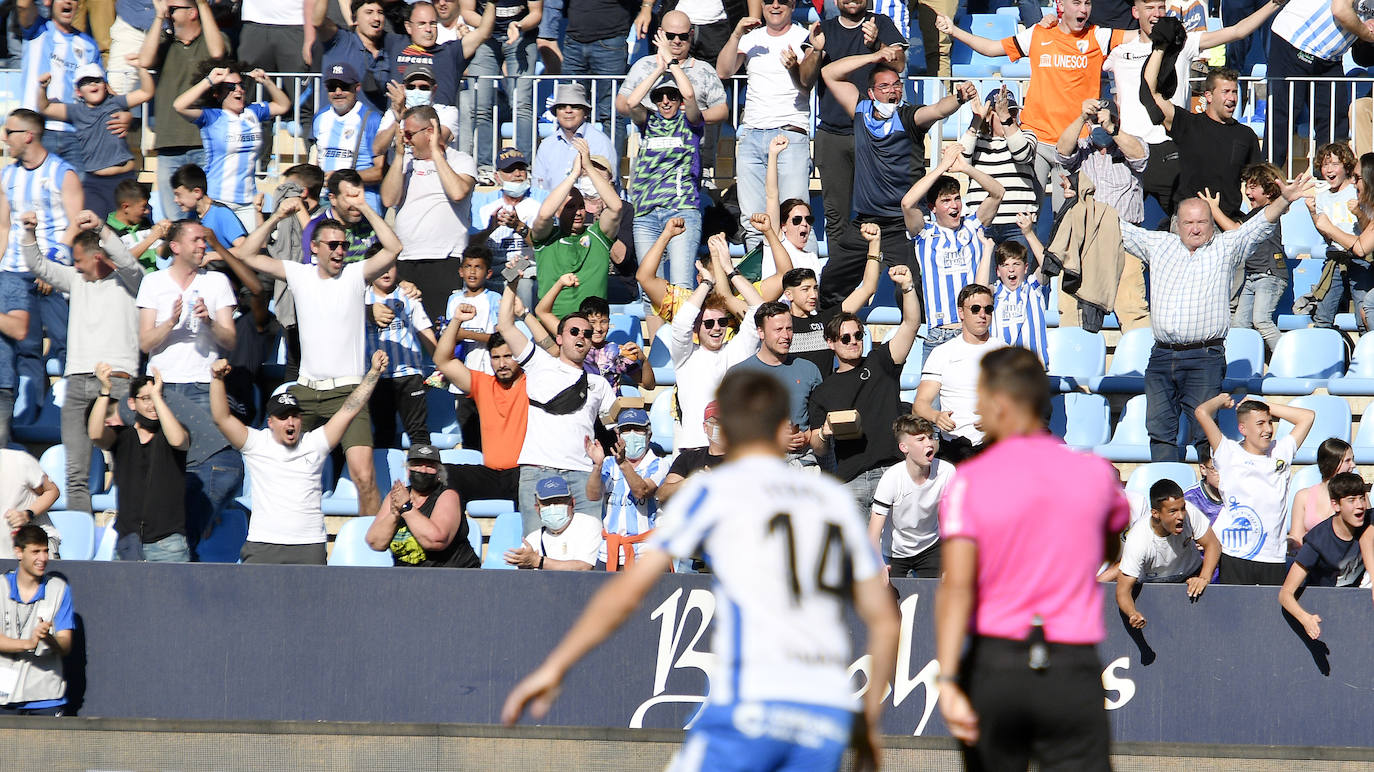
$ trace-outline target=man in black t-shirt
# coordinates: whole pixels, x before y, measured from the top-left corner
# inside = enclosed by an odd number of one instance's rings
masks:
[[[725,447],[718,416],[719,412],[717,403],[713,401],[705,405],[703,427],[708,438],[708,446],[682,450],[674,460],[656,493],[661,508],[691,474],[704,469],[710,469],[724,462],[725,458]]]
[[[114,482],[117,487],[116,555],[119,560],[144,560],[156,562],[189,562],[190,553],[186,538],[185,489],[186,452],[190,441],[189,435],[163,400],[161,373],[154,367],[152,377],[138,376],[130,382],[128,406],[134,413],[134,426],[109,425],[112,366],[101,361],[94,371],[101,388],[86,424],[91,441],[104,450],[111,450],[114,457]]]
[[[885,469],[903,458],[890,427],[899,414],[910,410],[900,399],[900,372],[914,344],[921,317],[913,275],[907,266],[893,266],[887,273],[896,287],[903,313],[901,323],[885,343],[874,344],[868,356],[863,355],[864,326],[857,317],[847,311],[837,314],[825,324],[825,338],[839,362],[835,372],[824,380],[811,394],[809,410],[813,428],[820,428],[822,437],[830,444],[836,463],[836,475],[848,486],[863,511],[872,505],[873,493]],[[857,436],[836,438],[829,416],[833,411],[858,410],[861,433]]]
[[[808,360],[815,364],[824,377],[834,370],[834,354],[824,335],[825,325],[839,313],[853,314],[866,305],[876,292],[880,276],[882,255],[879,228],[873,224],[865,224],[861,229],[861,234],[868,244],[868,258],[865,263],[862,281],[838,304],[817,312],[820,293],[815,272],[808,268],[794,268],[783,275],[781,284],[783,297],[789,304],[793,333],[790,353]]]
[[[1241,213],[1241,172],[1248,165],[1262,161],[1257,135],[1249,127],[1234,120],[1233,116],[1238,100],[1238,73],[1233,69],[1213,68],[1205,79],[1203,97],[1207,109],[1199,115],[1179,108],[1158,93],[1156,85],[1164,52],[1157,47],[1145,65],[1143,78],[1163,116],[1163,125],[1177,145],[1180,156],[1180,174],[1173,204],[1175,210],[1180,202],[1198,195],[1206,189],[1219,193],[1221,210],[1233,220],[1239,220]]]

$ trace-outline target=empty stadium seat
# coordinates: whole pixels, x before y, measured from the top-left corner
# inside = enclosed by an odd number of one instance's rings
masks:
[[[59,553],[62,560],[90,560],[94,554],[96,545],[94,520],[90,514],[78,511],[58,510],[49,510],[48,515],[60,535]]]
[[[649,414],[651,422],[651,445],[655,447],[661,455],[668,455],[672,453],[674,448],[675,422],[672,414],[671,405],[673,396],[671,392],[665,392],[659,394],[650,407]]]
[[[866,324],[901,324],[902,314],[900,307],[881,305],[872,305],[861,308],[857,314]]]
[[[1131,398],[1126,404],[1117,423],[1110,441],[1095,448],[1094,452],[1106,459],[1115,462],[1149,462],[1151,458],[1150,453],[1149,440],[1145,425],[1146,401],[1145,395],[1141,394]]]
[[[903,390],[916,389],[919,383],[923,361],[924,349],[922,341],[928,329],[924,324],[917,329],[917,335],[902,365],[900,377],[899,388]],[[893,328],[884,339],[885,343],[889,343],[897,328]]]
[[[658,386],[671,386],[676,384],[675,369],[670,352],[671,324],[666,323],[659,327],[648,353],[648,360],[654,371],[655,380]]]
[[[112,524],[96,530],[97,544],[92,560],[101,561],[111,561],[115,559],[115,548],[118,536]]]
[[[508,512],[498,516],[495,521],[488,541],[486,554],[482,564],[483,569],[515,569],[504,560],[504,552],[518,548],[524,537],[521,515],[517,512]]]
[[[1101,334],[1088,332],[1078,327],[1062,327],[1047,330],[1047,344],[1051,382],[1061,393],[1087,387],[1096,378],[1104,375],[1106,354],[1105,340]]]
[[[49,445],[60,443],[60,415],[61,409],[59,403],[65,390],[66,380],[59,380],[44,394],[35,412],[29,412],[32,417],[31,422],[23,424],[14,423],[11,427],[11,437],[22,443]]]
[[[1186,490],[1198,481],[1198,476],[1189,464],[1177,462],[1150,462],[1137,467],[1132,473],[1127,481],[1126,490],[1138,493],[1148,497],[1150,489],[1156,482],[1165,479],[1173,480]]]
[[[1374,464],[1374,410],[1367,406],[1362,416],[1358,432],[1352,444],[1354,457],[1357,464]]]
[[[482,537],[480,529],[473,523],[469,521],[468,526],[468,540],[479,560],[482,558]]]
[[[404,482],[408,479],[405,467],[405,450],[378,448],[373,450],[373,456],[375,483],[380,495],[384,497],[396,480]],[[324,514],[342,516],[358,514],[358,492],[346,464],[335,488],[323,497],[321,503]]]
[[[1069,393],[1056,395],[1051,400],[1052,409],[1050,423],[1050,431],[1064,439],[1067,445],[1077,450],[1090,451],[1095,447],[1108,441],[1110,435],[1109,420],[1109,407],[1105,397],[1098,394]]]
[[[643,341],[640,319],[626,314],[612,313],[610,317],[610,329],[607,335],[607,340],[619,344],[633,342],[642,347]]]
[[[59,489],[59,497],[50,509],[64,510],[68,504],[66,492],[67,477],[66,472],[66,454],[64,445],[56,444],[44,451],[39,459],[40,466],[48,477]],[[97,492],[103,489],[106,468],[103,454],[98,448],[92,447],[90,463],[90,473],[88,479],[88,489]]]
[[[327,561],[327,565],[392,567],[393,563],[390,551],[377,551],[370,548],[365,539],[366,533],[375,519],[373,516],[355,518],[344,523],[337,534],[332,551]]]
[[[507,512],[514,512],[516,506],[515,502],[505,499],[476,499],[466,503],[466,513],[472,517],[496,517]]]
[[[1331,377],[1326,384],[1330,394],[1343,396],[1374,396],[1374,334],[1364,334],[1357,342],[1349,365],[1345,373]]]
[[[478,450],[467,448],[454,448],[450,449],[445,449],[440,451],[440,459],[443,464],[459,464],[480,465],[484,463],[484,458],[482,452]]]
[[[1321,275],[1323,259],[1319,258],[1290,260],[1291,280],[1280,300],[1278,308],[1279,313],[1276,321],[1281,331],[1306,328],[1312,321],[1310,314],[1292,314],[1292,305],[1294,300],[1310,292],[1317,283]]]
[[[427,425],[431,432],[462,435],[456,412],[455,395],[445,389],[439,389],[426,387],[427,415]]]
[[[1328,379],[1343,372],[1345,367],[1345,343],[1340,333],[1332,329],[1309,328],[1289,331],[1282,334],[1270,361],[1269,370],[1261,382],[1261,393],[1268,395],[1305,395],[1325,386]]]
[[[1123,393],[1138,394],[1144,392],[1144,373],[1153,348],[1154,338],[1152,329],[1147,327],[1127,331],[1122,334],[1116,345],[1111,363],[1104,376],[1090,379],[1090,388],[1094,393]]]
[[[196,548],[196,558],[203,563],[235,563],[239,561],[242,548],[247,539],[248,531],[248,512],[236,504],[230,504],[215,515],[208,533],[203,534]]]
[[[1233,327],[1228,332],[1225,343],[1226,369],[1223,381],[1223,390],[1230,391],[1243,389],[1251,392],[1259,390],[1264,370],[1265,348],[1262,336],[1254,329]]]
[[[988,57],[970,48],[959,41],[955,41],[951,53],[951,74],[956,78],[983,78],[991,76],[1000,71],[1006,60],[1001,57]],[[968,17],[969,29],[976,35],[992,40],[999,40],[1016,34],[1017,19],[1006,15],[991,13],[972,14]]]
[[[1348,401],[1341,397],[1326,395],[1307,395],[1298,397],[1291,402],[1290,406],[1310,409],[1316,412],[1315,423],[1302,444],[1299,448],[1294,460],[1294,464],[1315,464],[1317,447],[1327,438],[1334,437],[1350,442],[1351,436],[1351,413]],[[1294,425],[1281,419],[1275,429],[1274,440],[1279,439],[1290,434]]]

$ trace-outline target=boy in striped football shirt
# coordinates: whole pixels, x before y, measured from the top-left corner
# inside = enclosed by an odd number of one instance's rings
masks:
[[[373,281],[366,291],[366,302],[371,310],[371,323],[367,324],[367,356],[380,349],[387,354],[389,362],[371,398],[370,411],[373,419],[374,447],[392,447],[396,441],[396,418],[398,411],[412,446],[429,445],[429,439],[425,377],[427,354],[432,355],[437,345],[431,321],[418,301],[397,290],[397,268],[393,265]]]
[[[1035,220],[1027,213],[1018,213],[1016,220],[1036,260],[1037,270],[1030,273],[1027,246],[1016,241],[1002,241],[993,250],[993,261],[985,261],[979,266],[978,283],[991,287],[994,292],[994,312],[991,333],[1008,344],[1028,348],[1048,365],[1046,322],[1046,295],[1045,288],[1048,284],[1043,272],[1045,263],[1043,246],[1034,232]],[[997,283],[990,283],[991,265],[996,264]]]

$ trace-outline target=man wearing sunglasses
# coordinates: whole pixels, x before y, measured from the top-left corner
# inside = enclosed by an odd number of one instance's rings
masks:
[[[308,245],[313,260],[294,262],[274,259],[259,252],[282,218],[294,215],[301,205],[299,198],[285,199],[262,225],[257,228],[234,253],[252,269],[286,283],[293,296],[300,339],[299,380],[289,388],[302,410],[302,432],[308,432],[326,423],[341,410],[367,371],[364,340],[367,285],[391,268],[403,245],[381,215],[367,204],[361,188],[340,195],[334,206],[360,210],[375,231],[381,250],[361,262],[345,263],[349,244],[347,226],[336,220],[323,220],[315,226]],[[371,420],[364,405],[342,433],[342,443],[351,478],[358,489],[359,515],[375,515],[380,505],[373,464]]]
[[[926,358],[912,411],[916,415],[932,422],[941,431],[941,448],[938,456],[957,465],[981,449],[984,437],[977,411],[977,387],[981,360],[988,352],[1007,346],[1001,339],[990,334],[993,311],[993,296],[990,288],[977,284],[970,284],[961,290],[957,298],[959,313],[960,335],[937,346]],[[935,410],[934,403],[938,396],[941,410]]]
[[[368,106],[360,97],[359,75],[349,63],[337,63],[326,69],[323,84],[330,108],[317,114],[313,126],[317,164],[327,175],[342,169],[356,170],[365,186],[369,205],[380,211],[382,207],[379,188],[385,167],[385,154],[374,154],[373,145],[381,123],[382,113]]]
[[[81,65],[101,63],[100,47],[92,37],[74,26],[78,0],[48,0],[51,19],[40,16],[35,0],[17,0],[14,6],[23,41],[22,67],[21,76],[23,87],[21,106],[33,110],[41,109],[37,96],[39,88],[45,88],[48,98],[54,103],[66,103],[78,100],[77,77]],[[64,120],[48,120],[42,138],[45,147],[78,169],[85,169],[85,161],[75,126]],[[51,73],[51,79],[45,86],[39,83],[40,75]],[[62,66],[52,67],[54,62],[60,62]]]

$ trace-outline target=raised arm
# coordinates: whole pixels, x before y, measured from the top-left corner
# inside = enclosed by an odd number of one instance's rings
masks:
[[[1281,195],[1266,206],[1263,211],[1265,218],[1272,223],[1278,223],[1283,215],[1287,212],[1292,203],[1307,196],[1314,186],[1312,175],[1307,172],[1303,172],[1295,179],[1289,182],[1280,182]]]
[[[849,313],[855,313],[866,305],[876,292],[881,273],[882,262],[881,241],[881,232],[877,223],[863,223],[860,227],[860,232],[867,245],[867,254],[861,282],[842,302],[842,310]]]
[[[185,451],[189,446],[190,439],[187,431],[179,421],[164,400],[162,390],[163,381],[159,368],[149,368],[152,376],[152,397],[161,429],[168,443],[175,449]]]
[[[1200,36],[1199,51],[1205,51],[1218,45],[1224,45],[1244,39],[1256,31],[1275,13],[1283,6],[1282,2],[1276,3],[1271,0],[1235,24],[1215,30],[1203,30]],[[1351,15],[1354,16],[1353,3],[1336,1],[1332,3],[1333,17],[1336,5],[1343,5],[1351,10]]]
[[[262,253],[264,247],[280,221],[301,211],[302,206],[300,198],[286,198],[280,202],[268,218],[250,233],[236,246],[231,249],[232,254],[254,271],[264,274],[281,281],[286,281],[286,273],[281,261]],[[308,244],[302,247],[308,250]]]
[[[141,64],[138,55],[127,55],[126,60],[135,67],[139,81],[139,87],[125,96],[127,103],[130,108],[136,107],[145,103],[152,99],[156,91],[155,83],[148,69]]]
[[[14,7],[20,31],[26,30],[34,25],[39,19],[39,12],[36,5],[35,0],[16,0]]]
[[[964,157],[960,146],[952,145],[949,150],[955,161],[950,171],[965,174],[987,192],[976,211],[976,216],[985,227],[990,227],[1005,194],[1005,186],[986,172],[970,164]]]
[[[208,0],[196,0],[196,5],[202,30],[202,36],[205,40],[208,58],[225,58],[229,53],[225,38],[214,16]]]
[[[721,81],[727,81],[737,72],[744,61],[745,57],[738,49],[740,39],[750,31],[763,25],[761,19],[753,15],[742,17],[734,28],[730,36],[722,47],[716,61],[716,72]]]
[[[584,168],[581,153],[575,155],[569,175],[554,187],[542,203],[531,228],[531,237],[535,244],[544,240],[554,231],[556,218],[566,202],[572,189],[583,172]]]
[[[669,281],[657,275],[659,267],[671,239],[685,232],[685,220],[681,218],[670,218],[661,233],[647,252],[640,256],[635,278],[654,306],[660,306],[670,287]]]
[[[1303,443],[1315,422],[1316,413],[1309,409],[1283,404],[1274,403],[1269,405],[1271,415],[1275,418],[1287,421],[1294,425],[1291,436],[1297,446],[1301,447]]]
[[[273,117],[278,117],[290,113],[292,106],[291,99],[264,70],[258,68],[252,70],[247,74],[249,78],[261,85],[267,93],[269,100],[269,111]]]
[[[67,106],[63,103],[52,103],[46,93],[51,80],[51,73],[46,72],[38,76],[38,87],[36,91],[37,101],[37,111],[49,119],[67,121]]]
[[[1194,412],[1194,417],[1205,433],[1210,448],[1214,451],[1227,439],[1215,421],[1215,415],[1218,410],[1231,408],[1235,406],[1233,399],[1228,394],[1222,393],[1208,400],[1197,406]]]
[[[925,226],[925,214],[921,205],[935,182],[950,170],[958,159],[962,158],[962,147],[957,144],[952,144],[944,150],[939,163],[934,165],[928,172],[915,183],[903,197],[901,202],[906,228],[909,234],[914,235],[920,232]]]
[[[36,212],[25,212],[18,216],[21,227],[19,239],[20,252],[29,271],[37,278],[64,292],[70,292],[75,278],[75,269],[46,259],[42,254],[36,240],[37,216]]]
[[[517,282],[508,282],[503,291],[498,311],[497,329],[510,347],[513,354],[517,356],[524,351],[529,340],[515,323],[514,310],[516,299],[514,284],[519,283]]]
[[[1217,227],[1224,231],[1231,231],[1240,227],[1240,223],[1233,220],[1220,208],[1220,192],[1214,193],[1209,188],[1205,188],[1197,196],[1207,203],[1213,219]]]
[[[469,304],[461,304],[455,309],[453,317],[443,331],[434,349],[433,360],[436,367],[450,383],[465,392],[471,392],[472,382],[471,372],[461,358],[455,356],[454,352],[458,343],[458,333],[462,325],[476,316],[476,308]]]
[[[1374,32],[1359,16],[1355,10],[1355,4],[1349,0],[1331,0],[1330,7],[1333,18],[1343,30],[1367,42],[1374,42]]]
[[[398,237],[382,215],[372,208],[366,201],[362,188],[356,188],[351,197],[342,197],[360,211],[372,227],[381,248],[378,252],[364,261],[364,271],[365,281],[370,283],[390,269],[395,263],[403,247]]]
[[[922,315],[916,286],[910,268],[904,265],[896,265],[888,269],[889,278],[895,286],[902,310],[901,322],[888,341],[889,353],[896,364],[901,365],[905,363],[915,342]]]
[[[242,449],[249,436],[249,429],[231,413],[224,379],[231,369],[226,359],[218,359],[212,365],[209,397],[212,416],[218,429],[236,450]]]
[[[918,108],[913,115],[913,120],[916,124],[923,125],[929,124],[948,117],[957,112],[960,106],[967,102],[979,100],[976,86],[971,81],[964,81],[952,86],[951,93],[931,104]],[[897,48],[900,53],[897,62],[893,65],[905,71],[905,49]]]
[[[113,445],[116,436],[114,430],[105,424],[111,393],[112,385],[109,379],[112,368],[108,363],[100,362],[96,366],[94,373],[100,385],[100,390],[93,404],[87,419],[88,436],[95,444],[103,450],[109,450]]]
[[[732,291],[732,276],[739,276],[738,271],[734,270],[729,253],[728,243],[723,234],[717,233],[708,238],[709,263],[704,267],[702,261],[696,264],[699,280],[703,281],[708,280],[712,282],[716,293],[726,303],[728,311],[737,318],[742,318],[750,305]],[[727,265],[731,267],[730,271],[725,270]]]
[[[780,207],[779,164],[779,155],[789,146],[789,141],[785,134],[778,134],[771,140],[767,151],[768,155],[766,163],[765,186],[765,203],[764,212],[770,214],[777,213]]]
[[[547,329],[557,329],[560,320],[553,312],[553,306],[563,289],[579,286],[580,282],[576,274],[568,273],[560,276],[538,302],[534,310],[534,314]]]
[[[603,204],[602,210],[598,216],[598,225],[608,240],[614,241],[618,234],[624,206],[621,198],[608,177],[602,175],[592,165],[590,148],[585,139],[576,136],[571,142],[581,158],[581,167],[586,173]]]
[[[317,40],[328,41],[339,31],[337,26],[328,16],[328,8],[331,0],[311,0],[311,23],[316,29]]]
[[[811,26],[808,37],[809,46],[800,58],[793,57],[791,48],[785,49],[783,53],[784,66],[792,73],[794,84],[803,91],[808,90],[815,85],[819,77],[821,58],[821,46],[817,44],[817,36],[819,32],[819,22],[815,22]],[[795,60],[795,65],[788,64]]]
[[[370,368],[359,385],[352,392],[341,407],[324,425],[324,435],[328,445],[331,449],[340,442],[346,429],[362,408],[366,406],[381,375],[387,366],[389,361],[385,351],[378,350],[373,353]]]
[[[464,59],[469,60],[476,54],[480,46],[492,37],[495,24],[495,2],[490,2],[485,5],[484,11],[478,19],[478,23],[470,27],[469,31],[461,38]]]
[[[989,57],[1006,57],[1007,55],[1001,41],[984,38],[957,27],[949,17],[939,13],[936,18],[936,28],[940,33],[949,35],[954,39],[963,43],[979,53]]]
[[[1048,286],[1048,278],[1045,274],[1045,252],[1044,247],[1035,230],[1036,220],[1031,214],[1023,212],[1016,215],[1017,224],[1027,241],[1029,250],[1036,261],[1037,265],[1035,276],[1042,286]]]
[[[163,40],[163,25],[168,15],[168,9],[166,0],[153,0],[153,4],[155,15],[142,41],[138,54],[139,64],[146,68],[154,68],[158,66],[158,54]],[[213,54],[211,58],[216,58]]]
[[[207,76],[193,84],[184,92],[176,97],[173,103],[173,109],[188,121],[195,122],[201,117],[203,110],[195,105],[201,101],[207,91],[224,81],[230,73],[229,67],[218,67],[211,70]]]
[[[661,29],[655,39],[658,44],[657,52],[654,56],[654,68],[625,96],[617,95],[615,100],[617,112],[630,118],[641,126],[647,118],[648,108],[643,107],[643,101],[668,69],[669,58],[665,40]],[[686,103],[684,94],[684,108]]]
[[[1084,126],[1089,119],[1095,117],[1100,106],[1100,101],[1095,99],[1086,99],[1082,104],[1081,110],[1059,135],[1055,148],[1059,155],[1071,158],[1077,154],[1079,148],[1078,143]]]
[[[1163,114],[1163,120],[1162,124],[1167,131],[1171,130],[1175,111],[1175,107],[1172,102],[1159,94],[1157,84],[1164,52],[1162,48],[1155,48],[1145,64],[1142,78],[1148,90],[1156,105]]]
[[[465,174],[460,174],[451,167],[446,157],[446,149],[440,131],[440,123],[431,119],[429,137],[431,156],[445,194],[451,200],[456,202],[467,198],[474,189],[476,182],[474,178]]]

